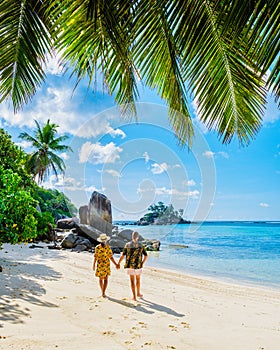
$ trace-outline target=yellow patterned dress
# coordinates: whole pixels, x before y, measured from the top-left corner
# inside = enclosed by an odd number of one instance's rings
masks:
[[[94,256],[97,262],[97,266],[95,276],[98,277],[102,278],[107,277],[109,276],[111,271],[110,268],[110,259],[113,255],[112,251],[109,245],[105,244],[105,245],[100,244],[95,247],[95,249]]]

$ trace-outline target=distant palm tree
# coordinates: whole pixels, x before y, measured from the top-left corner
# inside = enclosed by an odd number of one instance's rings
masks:
[[[0,102],[11,98],[15,111],[29,101],[45,78],[44,64],[54,52],[58,52],[62,58],[62,66],[66,69],[71,68],[73,75],[77,77],[77,83],[85,77],[89,77],[89,85],[94,86],[97,71],[103,74],[104,84],[123,108],[124,112],[135,114],[139,80],[148,87],[156,90],[161,98],[165,100],[169,108],[169,119],[182,144],[187,141],[190,146],[194,131],[189,98],[195,99],[199,119],[210,129],[217,131],[223,142],[230,142],[235,134],[241,143],[247,144],[260,130],[268,92],[272,92],[278,102],[280,94],[280,58],[279,54],[280,42],[280,4],[279,0],[111,0],[69,0],[51,1],[25,0],[19,1],[1,0],[0,8]]]
[[[22,139],[31,142],[34,150],[29,156],[26,164],[27,170],[33,174],[34,179],[38,178],[37,179],[38,184],[42,183],[46,175],[48,175],[51,169],[52,169],[56,176],[58,176],[58,172],[64,173],[65,169],[65,164],[62,158],[57,155],[56,152],[68,151],[72,151],[71,147],[61,144],[61,143],[69,137],[67,135],[55,137],[57,132],[58,125],[51,123],[49,119],[46,124],[42,128],[36,120],[35,121],[37,128],[34,136],[27,134],[29,133],[23,132],[18,136]]]

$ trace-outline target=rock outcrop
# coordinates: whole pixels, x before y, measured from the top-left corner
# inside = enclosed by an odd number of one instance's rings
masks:
[[[112,220],[111,201],[104,195],[95,191],[94,190],[91,197],[88,205],[84,205],[79,208],[79,213],[80,221],[76,218],[67,218],[58,220],[56,230],[70,231],[68,235],[64,236],[60,246],[65,249],[70,249],[74,251],[85,251],[83,250],[93,251],[95,246],[100,243],[97,240],[101,233],[107,233],[105,234],[111,238],[107,241],[114,253],[121,253],[122,250],[127,242],[131,241],[133,229],[126,229],[119,231],[117,226],[112,225]],[[157,240],[144,239],[140,234],[139,241],[145,246],[147,250],[155,251],[160,249],[160,242]]]
[[[111,236],[113,227],[112,220],[111,201],[103,194],[94,191],[91,197],[88,205],[82,206],[79,209],[80,223],[85,225],[89,225],[95,228],[101,232]]]

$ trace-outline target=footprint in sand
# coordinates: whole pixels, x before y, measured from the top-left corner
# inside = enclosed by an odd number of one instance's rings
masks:
[[[142,337],[141,336],[139,333],[135,333],[136,330],[138,330],[137,327],[133,327],[129,330],[130,334],[134,335],[130,338],[134,339],[138,337]]]
[[[175,326],[170,324],[169,327],[169,329],[170,327],[172,331],[178,332],[177,326],[176,328]]]
[[[185,328],[190,328],[190,324],[186,322],[181,322],[181,325]]]
[[[94,306],[89,308],[89,310],[95,310],[93,309],[99,306],[100,305],[96,304]]]
[[[124,343],[127,345],[134,343],[131,341],[125,341]]]
[[[142,328],[147,328],[147,324],[145,324],[145,323],[140,321],[140,322],[137,323],[142,326],[140,327]]]
[[[116,334],[115,332],[111,331],[105,331],[104,330],[103,335],[107,335],[112,336]]]

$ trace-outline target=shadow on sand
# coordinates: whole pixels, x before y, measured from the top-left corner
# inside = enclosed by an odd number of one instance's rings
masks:
[[[0,265],[3,271],[0,274],[0,328],[4,326],[3,322],[9,322],[15,324],[24,323],[24,317],[30,317],[30,310],[28,306],[24,307],[19,305],[18,301],[22,300],[28,303],[46,307],[57,307],[59,306],[46,301],[42,301],[41,296],[47,294],[40,281],[45,281],[58,280],[61,276],[61,274],[44,264],[44,259],[51,257],[47,254],[42,254],[42,252],[31,250],[27,257],[21,257],[19,262],[15,257],[16,253],[10,254],[4,248],[1,252],[0,261]],[[57,259],[64,258],[57,254],[52,258]],[[8,256],[4,256],[6,252]]]
[[[178,313],[174,310],[163,305],[152,302],[149,301],[143,298],[139,299],[140,300],[136,303],[132,302],[134,301],[122,300],[116,299],[111,297],[107,297],[107,299],[113,302],[115,302],[143,313],[152,314],[156,311],[163,312],[176,317],[183,317],[186,315]]]

